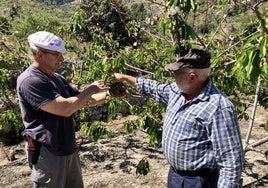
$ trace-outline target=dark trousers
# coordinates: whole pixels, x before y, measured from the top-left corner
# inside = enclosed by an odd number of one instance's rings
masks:
[[[180,175],[179,172],[175,172],[173,168],[171,167],[169,170],[168,176],[168,180],[167,187],[170,188],[217,188],[217,184],[219,176],[219,172],[218,170],[203,172],[199,174],[195,174],[191,175],[192,174],[184,174]]]

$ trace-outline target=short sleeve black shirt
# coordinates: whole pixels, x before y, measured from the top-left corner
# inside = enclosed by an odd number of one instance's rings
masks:
[[[67,98],[68,97],[77,95],[79,92],[68,84],[65,78],[59,74],[55,73],[51,75],[48,75],[33,66],[29,66],[17,79],[17,91],[22,117],[24,123],[25,129],[25,134],[29,135],[34,139],[40,142],[48,148],[52,152],[56,155],[67,155],[72,153],[76,151],[77,147],[75,139],[75,130],[73,118],[72,116],[66,117],[55,115],[41,110],[41,107],[44,105],[60,96]]]

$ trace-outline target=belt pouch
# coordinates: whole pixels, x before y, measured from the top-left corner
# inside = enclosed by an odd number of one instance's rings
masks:
[[[39,158],[40,152],[41,143],[37,141],[30,137],[31,136],[26,135],[26,137],[28,144],[27,151],[28,149],[28,162],[33,165],[37,163]]]

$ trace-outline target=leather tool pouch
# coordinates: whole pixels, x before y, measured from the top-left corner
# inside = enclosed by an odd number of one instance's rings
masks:
[[[27,147],[28,153],[28,162],[33,165],[37,163],[39,158],[40,152],[41,143],[31,138],[30,136],[26,135],[25,136],[28,143],[28,149]]]

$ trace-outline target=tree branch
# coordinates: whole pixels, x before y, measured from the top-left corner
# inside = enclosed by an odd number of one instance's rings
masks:
[[[268,2],[268,0],[264,0],[257,2],[252,8],[252,9],[256,15],[256,17],[257,17],[261,24],[262,30],[263,28],[264,33],[268,35],[268,30],[266,26],[266,22],[264,18],[262,16],[259,10],[259,6],[265,2]]]

